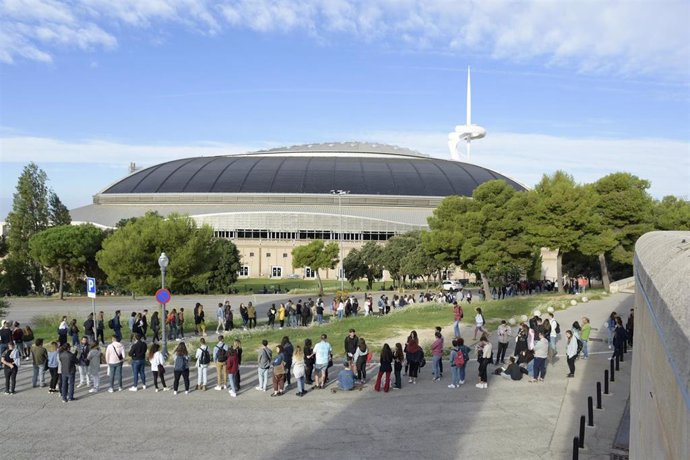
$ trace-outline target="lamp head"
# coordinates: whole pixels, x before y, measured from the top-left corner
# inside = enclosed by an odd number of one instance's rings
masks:
[[[169,259],[167,255],[166,255],[163,251],[158,259],[158,263],[161,269],[164,270],[166,269],[169,263]]]

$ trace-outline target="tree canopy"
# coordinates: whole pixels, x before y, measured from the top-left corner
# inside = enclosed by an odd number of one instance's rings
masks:
[[[339,260],[338,255],[339,248],[337,243],[333,242],[326,244],[321,240],[316,240],[306,245],[295,247],[292,251],[292,264],[293,268],[299,268],[310,267],[316,274],[320,294],[323,294],[323,286],[319,271],[321,269],[334,269]]]

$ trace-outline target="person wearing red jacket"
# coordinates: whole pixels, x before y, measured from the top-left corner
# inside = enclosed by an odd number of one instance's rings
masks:
[[[454,332],[455,338],[461,337],[461,321],[464,315],[462,308],[457,302],[454,302],[453,308],[454,312]]]
[[[226,366],[228,377],[228,382],[230,386],[229,394],[233,397],[237,396],[236,390],[237,392],[235,377],[239,370],[239,361],[237,351],[234,347],[229,347],[228,354]]]

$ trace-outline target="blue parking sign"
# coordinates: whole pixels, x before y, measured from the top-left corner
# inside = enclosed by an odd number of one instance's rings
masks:
[[[86,279],[87,287],[87,294],[89,298],[96,298],[96,282],[95,278],[91,278],[87,277]]]

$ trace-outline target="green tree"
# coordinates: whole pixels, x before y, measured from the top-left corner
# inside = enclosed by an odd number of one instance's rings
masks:
[[[10,253],[8,257],[12,260],[7,264],[13,268],[14,277],[22,273],[28,277],[36,290],[40,289],[42,281],[40,266],[32,261],[29,254],[29,241],[32,236],[48,227],[50,214],[49,209],[47,181],[47,175],[35,163],[31,162],[24,169],[18,180],[16,191],[13,196],[13,203],[12,210],[6,218],[9,226],[8,241]],[[16,287],[24,283],[11,283]],[[13,292],[17,294],[24,294],[27,292]],[[19,269],[22,264],[26,265]]]
[[[422,241],[426,251],[445,267],[452,265],[461,266],[462,262],[461,250],[466,238],[462,225],[464,216],[472,208],[472,200],[465,197],[455,196],[450,196],[443,199],[431,216],[427,219],[430,231],[422,233]]]
[[[326,244],[320,240],[316,240],[306,245],[295,247],[292,251],[292,255],[293,259],[292,264],[293,268],[300,268],[309,267],[315,271],[319,288],[320,295],[323,295],[323,286],[319,271],[321,269],[333,269],[339,261],[338,254],[339,249],[338,244],[333,242]]]
[[[429,287],[432,275],[441,271],[444,267],[444,263],[435,258],[433,254],[429,252],[423,242],[423,234],[427,232],[416,231],[405,234],[409,237],[413,239],[415,244],[414,248],[408,253],[404,257],[401,269],[404,274],[411,278],[416,278],[420,277],[425,279],[427,290]]]
[[[343,260],[343,269],[345,277],[353,288],[354,287],[354,283],[365,276],[366,270],[366,266],[358,249],[352,249]]]
[[[662,200],[655,202],[653,209],[654,223],[655,228],[659,230],[690,230],[690,201],[673,196],[665,196]]]
[[[600,264],[601,277],[605,290],[609,291],[610,282],[607,264],[607,254],[617,262],[631,266],[635,243],[641,235],[653,229],[653,200],[647,191],[651,183],[628,173],[613,173],[602,178],[586,187],[589,192],[587,196],[593,211],[578,246],[579,250],[585,255],[597,256]]]
[[[50,191],[49,196],[49,220],[52,226],[56,226],[63,225],[67,225],[71,224],[71,216],[68,209],[62,202],[58,196],[54,191]]]
[[[166,219],[154,213],[149,213],[118,229],[107,237],[96,257],[99,265],[107,275],[110,283],[133,293],[153,293],[160,285],[160,270],[157,260],[161,252],[166,252],[170,260],[166,275],[166,286],[179,293],[192,293],[200,286],[206,286],[214,268],[217,264],[217,253],[214,248],[212,227],[206,225],[199,228],[189,216],[171,214]]]
[[[403,287],[405,283],[405,278],[409,275],[414,275],[406,271],[411,268],[406,262],[407,255],[414,251],[417,245],[419,240],[408,233],[397,235],[388,240],[383,250],[382,258],[383,266],[389,273],[398,287]]]
[[[92,225],[61,225],[44,230],[34,235],[29,242],[30,253],[33,259],[46,268],[57,268],[59,272],[59,292],[60,300],[63,300],[63,289],[66,270],[77,271],[81,274],[85,274],[84,272],[89,260],[93,260],[103,241],[103,231]]]
[[[29,274],[26,270],[29,266],[26,262],[15,257],[7,257],[0,262],[0,295],[24,295],[31,290],[31,286]]]
[[[216,292],[221,292],[226,294],[230,293],[232,286],[237,279],[240,266],[240,262],[241,258],[236,246],[231,241],[224,239],[216,239],[213,243],[213,250],[217,255],[217,262],[211,273],[210,284],[211,288]]]
[[[550,176],[545,175],[542,179],[528,195],[529,199],[528,204],[522,212],[527,218],[527,235],[533,244],[540,247],[545,247],[557,252],[557,270],[558,292],[564,293],[562,260],[563,254],[571,251],[578,247],[578,243],[590,222],[591,208],[586,190],[577,184],[571,176],[562,171],[558,171]]]
[[[464,215],[460,225],[466,237],[461,249],[463,266],[469,270],[480,274],[485,292],[490,292],[490,280],[496,280],[504,283],[513,281],[522,274],[526,274],[531,265],[534,252],[533,248],[524,237],[525,229],[525,210],[528,198],[526,193],[517,192],[503,180],[495,180],[484,183],[474,190],[469,211]]]

